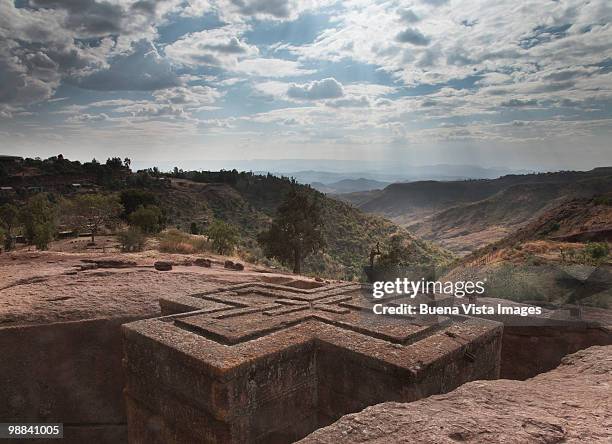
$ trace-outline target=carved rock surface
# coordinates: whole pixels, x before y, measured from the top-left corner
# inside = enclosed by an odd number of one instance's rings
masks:
[[[206,291],[187,296],[169,294],[159,300],[164,318],[139,321],[123,325],[125,350],[126,394],[129,442],[153,444],[214,443],[233,444],[260,443],[289,444],[351,412],[357,412],[367,406],[390,400],[408,402],[436,393],[446,392],[470,380],[489,379],[498,377],[502,325],[493,321],[465,317],[423,316],[388,317],[374,314],[368,286],[344,282],[325,284],[291,278],[283,285],[254,282]],[[401,296],[377,301],[382,304],[401,305]]]
[[[347,415],[328,427],[318,430],[302,440],[302,444],[377,443],[606,443],[612,442],[612,346],[594,346],[565,357],[558,368],[525,381],[503,380],[470,382],[447,394],[434,396],[411,403],[385,403],[367,408],[359,413]]]

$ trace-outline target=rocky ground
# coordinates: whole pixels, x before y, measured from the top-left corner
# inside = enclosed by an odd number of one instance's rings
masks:
[[[525,381],[502,380],[470,382],[449,393],[406,404],[386,403],[367,408],[360,413],[348,415],[328,427],[316,431],[299,443],[308,444],[375,443],[458,443],[612,443],[612,346],[589,348],[565,357],[558,368]]]
[[[263,279],[272,279],[281,275],[278,271],[263,268],[245,263],[239,259],[213,255],[189,255],[167,254],[152,250],[139,253],[120,253],[111,248],[88,251],[83,248],[67,248],[65,241],[53,244],[51,250],[42,252],[26,248],[0,254],[0,327],[100,318],[129,316],[140,317],[151,317],[159,315],[159,297],[172,292],[178,295],[186,295],[204,291],[223,284],[230,284]],[[239,261],[244,264],[244,271],[229,270],[223,267],[226,260]],[[168,261],[173,263],[172,271],[158,271],[153,267],[156,261]],[[210,268],[198,266],[194,262],[199,258],[208,258],[212,262]],[[95,242],[100,245],[105,243],[103,238]]]

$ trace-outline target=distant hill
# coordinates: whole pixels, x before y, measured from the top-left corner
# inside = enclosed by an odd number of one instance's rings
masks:
[[[359,192],[372,190],[376,190],[384,188],[390,184],[389,182],[384,182],[362,178],[357,179],[346,179],[328,184],[317,182],[311,183],[311,186],[321,192],[327,194],[337,194]]]
[[[459,254],[466,254],[491,242],[497,241],[534,217],[566,200],[579,197],[588,197],[612,191],[612,168],[598,168],[587,172],[563,172],[505,176],[497,179],[441,182],[431,181],[392,184],[380,191],[345,194],[337,197],[351,203],[366,212],[381,215],[409,229],[425,239],[434,240],[443,246]]]
[[[472,179],[491,179],[514,173],[524,173],[524,171],[518,171],[505,168],[487,168],[471,165],[449,165],[445,164],[417,166],[405,164],[401,162],[369,161],[337,161],[329,160],[313,161],[303,160],[299,162],[273,161],[257,161],[245,163],[242,169],[266,174],[270,172],[274,174],[295,178],[298,182],[311,185],[317,182],[328,185],[346,179],[365,179],[391,183],[430,180],[446,181]],[[264,163],[268,163],[268,168],[259,168]],[[290,169],[291,165],[299,167],[301,169]]]

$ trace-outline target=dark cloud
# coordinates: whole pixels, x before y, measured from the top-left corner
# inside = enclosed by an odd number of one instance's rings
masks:
[[[42,54],[33,54],[25,64],[26,60],[11,55],[7,48],[0,48],[0,104],[26,105],[44,100],[51,97],[59,82],[59,76],[54,74],[55,71],[51,68],[53,62]]]
[[[162,58],[155,47],[151,42],[143,40],[132,45],[132,52],[127,55],[118,56],[110,61],[110,66],[106,69],[100,70],[90,75],[76,79],[76,84],[83,88],[97,90],[155,90],[181,85],[178,77],[169,62]]]
[[[535,99],[524,100],[515,98],[503,102],[502,101],[501,106],[506,107],[530,107],[537,106],[539,102]]]
[[[415,23],[419,21],[421,19],[410,9],[401,9],[397,11],[400,18],[403,22],[410,23]]]
[[[343,85],[333,78],[327,78],[322,80],[302,85],[298,85],[294,84],[290,86],[287,92],[288,96],[295,99],[317,100],[339,98],[344,96]]]
[[[525,49],[530,49],[540,44],[567,37],[568,35],[567,31],[571,28],[572,24],[560,24],[562,25],[546,26],[538,26],[534,28],[531,34],[525,37],[519,42],[519,46]]]
[[[131,5],[130,9],[133,11],[138,11],[152,16],[155,15],[157,6],[157,1],[145,0],[140,0]]]
[[[171,0],[139,0],[131,4],[127,2],[123,4],[101,0],[29,0],[28,8],[39,10],[55,10],[64,11],[66,15],[63,25],[64,29],[75,31],[80,38],[126,34],[144,31],[157,20],[158,6],[163,3],[170,3]]]
[[[64,10],[67,14],[64,25],[68,28],[77,32],[81,35],[100,35],[117,34],[122,31],[122,22],[126,16],[126,12],[122,6],[104,1],[99,2],[94,0],[34,0],[29,3],[33,7],[43,9],[53,9]]]
[[[430,39],[422,34],[418,29],[412,28],[408,28],[401,32],[396,36],[396,40],[403,43],[409,43],[413,45],[420,46],[425,46],[429,45]]]
[[[238,7],[240,13],[244,15],[259,15],[257,14],[269,15],[278,18],[287,18],[292,14],[288,0],[231,0],[231,3]]]
[[[204,49],[208,49],[217,52],[227,54],[243,54],[247,53],[247,49],[243,43],[236,37],[232,37],[227,43],[217,44],[205,44],[200,46]]]
[[[423,3],[428,4],[434,6],[441,6],[448,3],[450,1],[448,0],[422,0]]]
[[[560,70],[549,74],[543,77],[545,80],[549,80],[557,82],[558,81],[567,81],[579,78],[590,77],[594,73],[583,69],[571,69],[569,70]]]
[[[575,86],[575,81],[566,81],[564,82],[558,82],[541,84],[536,87],[532,89],[532,92],[537,93],[544,93],[562,91],[571,88]]]

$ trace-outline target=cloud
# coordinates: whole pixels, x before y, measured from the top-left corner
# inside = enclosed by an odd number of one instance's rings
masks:
[[[267,20],[286,21],[295,20],[298,16],[306,11],[313,10],[336,3],[336,0],[217,0],[214,5],[219,14],[224,21],[236,21],[242,19],[250,20],[251,19]]]
[[[230,68],[236,66],[239,60],[258,55],[258,49],[242,40],[239,36],[242,31],[239,26],[234,27],[226,26],[221,28],[192,33],[165,47],[165,54],[174,61],[189,66],[198,66],[203,65]]]
[[[62,27],[67,30],[71,30],[80,38],[114,35],[123,35],[148,33],[148,37],[152,37],[154,24],[161,20],[163,16],[177,9],[181,4],[181,0],[121,0],[117,1],[95,0],[30,0],[27,4],[27,9],[43,13],[54,11],[58,12],[62,18]],[[138,38],[146,37],[141,34]]]
[[[170,63],[162,57],[151,42],[143,40],[132,45],[132,51],[128,54],[117,56],[110,60],[108,68],[96,71],[88,75],[80,76],[75,79],[77,85],[83,88],[97,90],[156,90],[180,85],[180,80]]]
[[[102,122],[110,120],[109,116],[105,113],[91,114],[83,113],[85,114],[81,114],[70,116],[67,120],[67,122],[72,123],[95,122]]]
[[[70,29],[78,32],[81,36],[91,35],[97,35],[118,34],[122,29],[122,23],[125,13],[124,9],[121,4],[106,2],[99,2],[92,0],[81,0],[77,1],[65,0],[32,0],[29,5],[38,9],[51,9],[60,10],[65,12],[65,19],[63,25]]]
[[[238,10],[241,14],[257,16],[261,15],[274,17],[277,18],[288,18],[291,13],[291,2],[284,0],[231,0],[231,2]]]
[[[159,103],[165,103],[174,105],[193,106],[210,105],[215,103],[222,95],[220,92],[213,88],[206,86],[192,86],[188,87],[182,87],[172,88],[153,92],[155,100]]]
[[[434,6],[441,6],[445,4],[449,3],[449,0],[421,0],[423,3],[428,4]]]
[[[341,108],[346,107],[355,108],[368,107],[370,106],[370,102],[367,97],[362,96],[360,97],[356,97],[340,99],[331,101],[327,103],[327,105],[336,108]]]
[[[502,102],[500,105],[504,107],[533,107],[538,105],[538,101],[536,99],[524,100],[514,98],[507,101]]]
[[[411,9],[401,9],[397,11],[397,12],[400,17],[400,20],[406,23],[415,23],[419,21],[420,19],[418,15]]]
[[[316,100],[340,98],[344,95],[343,85],[333,78],[327,78],[322,80],[300,85],[293,84],[287,89],[287,94],[290,98],[302,100]]]
[[[57,65],[42,52],[20,52],[15,49],[17,44],[13,42],[6,42],[7,46],[0,46],[0,104],[11,105],[26,105],[42,101],[51,97],[58,86],[60,81],[60,77],[56,70]]]
[[[289,60],[269,58],[256,58],[239,61],[234,70],[248,75],[266,77],[280,77],[301,76],[315,73],[315,70],[304,69],[299,62]]]
[[[426,46],[430,43],[430,39],[422,34],[418,29],[412,28],[407,28],[399,33],[396,37],[396,41],[404,43],[408,43],[419,46]]]

